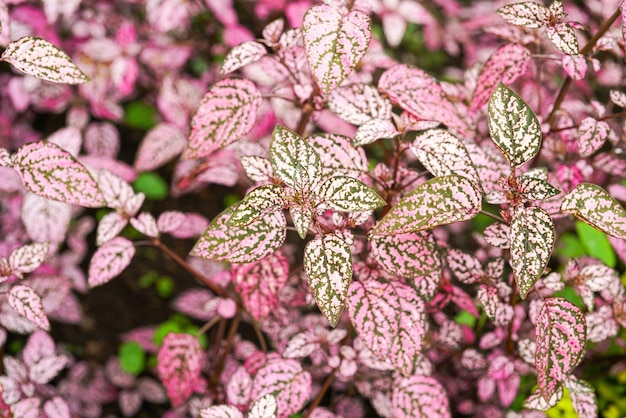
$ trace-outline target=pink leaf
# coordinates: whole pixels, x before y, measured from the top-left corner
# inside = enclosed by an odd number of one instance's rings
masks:
[[[105,203],[104,198],[95,180],[83,165],[78,162],[68,153],[55,145],[44,142],[35,142],[20,147],[13,157],[13,167],[21,178],[25,186],[32,192],[40,196],[67,203],[88,207],[102,207]]]
[[[213,153],[248,134],[254,126],[256,120],[257,110],[261,104],[262,98],[261,94],[253,83],[245,79],[224,79],[214,84],[212,88],[205,94],[200,105],[191,122],[191,132],[187,146],[183,153],[182,158],[187,159],[207,157]]]
[[[509,226],[503,223],[497,222],[488,226],[484,231],[484,237],[486,242],[494,247],[501,248],[505,249],[510,247],[510,230]]]
[[[142,141],[137,152],[134,164],[134,168],[138,171],[149,171],[157,169],[177,156],[183,151],[187,142],[184,134],[174,125],[162,123],[156,126],[148,132]]]
[[[398,131],[393,123],[386,119],[371,119],[360,126],[359,126],[352,142],[355,147],[366,145],[372,143],[381,138],[393,138],[399,134]]]
[[[140,196],[143,194],[138,194],[136,195],[131,185],[126,182],[126,181],[116,174],[106,169],[103,169],[98,172],[97,182],[108,207],[119,209],[124,209],[128,215],[133,216],[142,204],[143,198],[139,199],[135,203],[136,196]]]
[[[245,368],[246,367],[240,366],[232,375],[226,387],[226,397],[230,405],[243,406],[247,405],[250,400],[250,394],[252,387],[252,378]]]
[[[583,80],[587,71],[587,67],[588,67],[585,55],[564,55],[562,59],[562,64],[563,68],[570,77],[574,80]]]
[[[68,405],[66,401],[62,398],[56,395],[55,397],[45,402],[43,408],[43,412],[50,418],[70,418],[71,416],[70,410]]]
[[[117,212],[111,212],[101,218],[98,224],[96,235],[96,245],[100,246],[104,244],[119,235],[119,234],[128,223],[128,218]]]
[[[482,268],[480,261],[471,255],[456,249],[449,249],[446,254],[446,259],[448,267],[455,276],[462,282],[468,284],[479,282],[485,277],[485,273]]]
[[[242,413],[236,408],[232,406],[226,405],[218,405],[200,410],[200,418],[243,418]]]
[[[507,5],[498,9],[497,12],[503,19],[512,24],[525,27],[526,28],[538,28],[548,23],[548,9],[544,6],[536,2],[526,1]]]
[[[596,152],[606,141],[609,137],[611,130],[608,124],[604,121],[599,121],[590,117],[586,117],[581,123],[578,130],[578,146],[580,155],[585,158],[590,156]]]
[[[247,418],[276,418],[277,414],[278,404],[275,396],[271,394],[267,394],[256,400],[249,413]]]
[[[356,148],[350,143],[350,139],[344,136],[335,134],[318,134],[307,138],[308,143],[312,146],[319,155],[323,155],[322,164],[322,172],[324,177],[328,177],[338,175],[344,175],[357,178],[363,173],[368,172],[368,164],[366,155],[362,148]]]
[[[12,251],[9,257],[9,264],[14,273],[18,274],[31,272],[38,268],[48,256],[49,245],[46,241],[45,243],[36,243],[22,246]]]
[[[264,45],[256,41],[247,41],[238,45],[231,49],[224,59],[220,72],[223,75],[228,74],[246,65],[257,61],[262,57],[267,54],[267,50]]]
[[[168,233],[174,237],[183,239],[190,238],[196,238],[202,234],[206,230],[209,225],[209,223],[205,217],[197,213],[185,213],[185,220],[180,227]]]
[[[203,354],[202,349],[196,337],[188,334],[181,334],[169,333],[165,337],[157,355],[157,371],[159,376],[165,387],[172,404],[175,407],[185,402],[193,392],[195,386],[199,379],[203,361]]]
[[[129,390],[121,390],[118,396],[118,402],[123,415],[128,417],[133,416],[138,412],[141,406],[142,402],[142,398],[140,394],[135,391]]]
[[[391,113],[392,106],[389,100],[382,97],[376,88],[367,84],[353,84],[335,89],[329,96],[328,101],[328,105],[331,111],[346,121],[356,125],[361,125],[367,122],[371,119],[381,119],[386,120],[391,118],[392,112]]]
[[[252,180],[258,182],[268,182],[273,176],[273,172],[271,164],[269,160],[265,158],[256,156],[245,156],[241,158],[241,164],[247,176]]]
[[[394,418],[432,418],[436,417],[445,418],[450,417],[449,404],[447,395],[443,388],[434,378],[426,376],[414,376],[407,378],[401,378],[394,382],[392,400]]]
[[[567,55],[575,55],[579,54],[578,42],[574,30],[569,23],[560,22],[546,28],[546,34],[547,36],[555,47]]]
[[[570,396],[574,409],[578,415],[579,418],[594,418],[598,416],[598,407],[594,389],[590,384],[582,380],[579,380],[572,376],[563,383],[570,392]]]
[[[40,415],[40,408],[41,400],[38,398],[32,397],[23,399],[18,402],[11,407],[12,416],[16,418],[38,418]]]
[[[39,327],[46,330],[50,330],[50,325],[47,317],[44,311],[40,298],[30,287],[22,285],[15,285],[9,292],[9,296],[8,301],[12,308],[16,310],[18,313],[34,323]]]
[[[38,330],[32,333],[22,351],[22,356],[25,364],[30,367],[40,361],[41,359],[55,355],[55,344],[51,336],[48,333]]]
[[[346,77],[351,73],[357,64],[363,57],[368,48],[371,35],[370,20],[367,14],[358,10],[354,10],[344,15],[338,10],[328,5],[316,5],[309,9],[303,18],[302,27],[304,42],[308,60],[317,84],[324,93],[328,93],[341,84]]]
[[[130,220],[131,225],[138,231],[144,235],[151,238],[157,238],[159,235],[159,231],[156,220],[154,218],[150,213],[146,212],[141,212],[137,217]]]
[[[112,123],[104,122],[102,123],[92,123],[87,127],[83,146],[88,154],[110,158],[115,159],[120,149],[120,142],[119,133],[116,127]]]
[[[130,263],[135,253],[135,248],[132,242],[125,238],[121,237],[116,237],[101,246],[93,255],[89,266],[88,281],[90,287],[98,286],[106,283],[120,274]]]
[[[319,336],[310,331],[306,331],[294,335],[288,342],[282,354],[284,358],[303,358],[308,356],[321,347]]]
[[[371,237],[372,251],[374,257],[380,266],[391,274],[406,278],[416,278],[426,276],[434,272],[441,271],[441,263],[433,234],[429,231],[414,233],[408,233],[389,235],[379,235]]]
[[[47,138],[47,142],[54,144],[58,146],[69,153],[73,156],[76,156],[80,151],[81,146],[82,142],[82,136],[80,131],[78,128],[70,126],[70,127],[63,128],[55,132]]]
[[[333,176],[322,183],[316,192],[317,207],[327,207],[335,211],[354,212],[361,212],[373,210],[386,205],[386,201],[379,196],[374,190],[355,178],[344,176]]]
[[[177,211],[165,211],[160,214],[157,220],[157,226],[159,231],[163,233],[168,233],[176,230],[184,223],[186,219],[186,215],[184,213]]]
[[[229,225],[242,227],[249,224],[264,215],[285,208],[288,204],[285,191],[283,187],[275,184],[270,184],[261,186],[249,191],[243,199],[237,204],[233,213],[228,222]]]
[[[32,193],[27,193],[24,197],[22,205],[21,220],[29,236],[33,241],[40,242],[44,242],[48,241],[54,245],[64,241],[72,216],[72,211],[69,205],[65,203],[45,198]]]

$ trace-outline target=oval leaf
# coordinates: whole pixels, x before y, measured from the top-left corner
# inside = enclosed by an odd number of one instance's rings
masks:
[[[275,396],[271,394],[268,394],[263,396],[257,400],[249,411],[248,418],[276,418],[278,404]]]
[[[339,175],[344,175],[357,178],[362,174],[368,172],[368,163],[367,158],[363,149],[354,147],[350,142],[349,138],[341,135],[333,134],[319,134],[307,138],[308,143],[315,149],[318,155],[323,155],[322,168],[323,176],[328,177]]]
[[[243,200],[239,203],[228,221],[228,225],[239,226],[244,226],[252,222],[267,213],[281,209],[286,205],[284,188],[277,185],[265,185],[254,189],[247,193]]]
[[[385,235],[376,235],[371,238],[372,252],[375,259],[382,268],[392,274],[409,279],[413,279],[426,276],[441,270],[441,261],[437,249],[434,236],[431,231],[422,231],[399,234]]]
[[[321,185],[317,192],[317,198],[320,203],[328,205],[332,209],[337,211],[354,212],[361,212],[375,209],[382,206],[386,205],[386,202],[373,190],[360,181],[351,177],[343,176],[336,176],[330,178]]]
[[[137,152],[134,167],[138,171],[149,171],[157,169],[177,156],[183,151],[187,142],[184,134],[176,126],[169,124],[161,123],[149,131],[143,139]]]
[[[579,49],[578,42],[574,30],[569,23],[559,22],[552,26],[548,26],[545,33],[555,47],[564,53],[570,55],[575,55],[579,54]]]
[[[351,145],[356,147],[366,145],[374,142],[382,138],[392,138],[398,135],[399,133],[394,124],[390,121],[386,119],[372,119],[358,127]]]
[[[45,313],[40,297],[36,294],[34,290],[27,286],[23,285],[14,285],[9,292],[8,301],[11,307],[21,315],[44,330],[49,330],[50,326],[49,321]]]
[[[203,363],[203,352],[198,340],[194,335],[184,334],[169,333],[165,337],[159,350],[157,356],[157,371],[160,379],[165,387],[172,404],[175,407],[183,403],[193,392],[195,386],[199,379]]]
[[[219,72],[223,75],[228,74],[246,65],[258,60],[266,54],[267,50],[264,45],[256,41],[247,41],[234,47],[226,56]]]
[[[22,204],[21,219],[29,237],[34,241],[39,242],[43,242],[48,241],[52,243],[60,243],[64,241],[72,218],[72,210],[71,206],[65,203],[45,198],[32,193],[26,193]]]
[[[294,132],[284,127],[277,125],[272,134],[269,156],[273,171],[284,183],[293,188],[300,191],[308,191],[313,190],[321,178],[321,165],[320,158],[316,151]]]
[[[135,248],[132,242],[125,238],[117,236],[104,244],[93,254],[89,267],[88,282],[91,287],[99,286],[118,276],[130,263],[135,253]]]
[[[562,59],[562,67],[570,77],[574,80],[580,80],[584,79],[588,66],[587,61],[585,56],[581,54],[577,55],[564,55]]]
[[[560,190],[553,186],[548,182],[540,178],[527,176],[522,176],[517,179],[520,193],[523,200],[528,201],[546,200],[559,194]]]
[[[549,22],[548,21],[548,9],[544,6],[538,3],[529,1],[506,5],[498,9],[497,12],[503,19],[512,24],[529,28],[538,28]]]
[[[606,141],[609,137],[610,133],[610,126],[604,121],[599,121],[590,117],[586,117],[581,123],[578,130],[579,137],[578,138],[578,146],[581,157],[588,157],[595,153]]]
[[[330,95],[328,99],[328,105],[330,110],[344,120],[355,125],[363,125],[371,119],[381,119],[386,120],[391,118],[392,103],[387,99],[382,97],[376,88],[367,84],[352,84],[347,86],[336,88]]]
[[[36,243],[19,247],[11,252],[9,259],[10,267],[14,274],[29,273],[36,269],[41,265],[48,255],[50,245],[46,242],[44,243]]]
[[[448,396],[442,386],[433,378],[428,376],[413,376],[408,378],[401,378],[394,382],[392,399],[393,415],[396,418],[446,418],[450,416]]]

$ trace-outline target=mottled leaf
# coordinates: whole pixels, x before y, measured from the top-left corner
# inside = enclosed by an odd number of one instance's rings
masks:
[[[327,180],[321,185],[317,191],[317,196],[318,204],[326,205],[332,209],[337,211],[352,212],[359,212],[373,210],[386,204],[385,200],[380,197],[375,191],[360,181],[354,178],[345,176],[335,176]]]
[[[65,240],[72,216],[72,211],[71,206],[65,203],[45,198],[32,193],[25,193],[23,201],[20,216],[28,235],[33,241],[40,242],[48,241],[57,244]]]
[[[50,327],[49,321],[44,310],[40,297],[36,294],[34,290],[27,286],[23,285],[15,285],[10,289],[8,296],[8,301],[11,307],[21,315],[41,328],[48,331]]]
[[[279,125],[277,125],[273,132],[270,144],[270,160],[273,171],[285,184],[297,190],[304,191],[308,191],[313,190],[321,178],[321,165],[320,158],[316,151],[300,137],[292,131]]]
[[[425,376],[413,376],[406,378],[400,378],[394,382],[392,399],[393,415],[394,418],[446,418],[451,416],[449,408],[449,403],[447,395],[444,389],[433,377]]]
[[[366,145],[374,142],[382,138],[392,138],[398,135],[399,133],[394,124],[389,119],[371,119],[359,126],[352,141],[352,145],[356,147]]]
[[[563,390],[560,385],[555,392],[548,400],[544,399],[544,398],[538,389],[525,400],[523,405],[525,408],[537,410],[542,411],[546,411],[555,406],[559,403],[563,396]]]
[[[62,397],[56,396],[46,401],[43,407],[43,412],[50,418],[66,418],[71,417],[70,409],[66,401]]]
[[[275,396],[271,394],[267,394],[255,401],[248,414],[248,418],[277,418],[277,412],[278,404]]]
[[[265,158],[256,156],[243,156],[240,162],[247,176],[252,180],[258,182],[266,182],[270,180],[273,176],[273,172],[271,164],[269,160]]]
[[[498,9],[497,12],[503,19],[512,24],[529,28],[538,28],[549,22],[547,21],[548,9],[544,6],[535,2],[520,2],[522,3],[517,3],[506,5]]]
[[[579,54],[578,42],[573,28],[569,23],[559,22],[546,28],[546,34],[547,36],[555,47],[564,53],[570,55],[575,55]]]
[[[577,54],[579,55],[564,55],[562,59],[562,67],[570,77],[574,80],[580,80],[584,79],[588,67],[586,57],[583,55]]]
[[[243,418],[243,415],[236,407],[228,405],[216,405],[200,410],[200,418]]]
[[[626,93],[622,92],[618,90],[610,90],[610,100],[616,105],[623,108],[626,108]],[[625,9],[623,6],[621,8]]]
[[[483,234],[486,242],[491,245],[496,247],[505,249],[510,247],[510,230],[509,226],[503,223],[498,222],[490,225],[486,228]]]
[[[290,216],[296,230],[301,239],[305,239],[314,216],[314,213],[312,208],[299,205],[294,205],[289,208]]]
[[[308,356],[321,347],[320,337],[313,332],[309,331],[305,331],[297,334],[290,338],[282,354],[284,358],[303,358]]]
[[[265,185],[256,188],[247,193],[245,197],[236,207],[232,215],[228,221],[228,225],[241,227],[249,224],[260,217],[270,212],[282,209],[286,205],[285,194],[283,187],[276,185]]]
[[[159,237],[159,229],[156,221],[150,213],[146,212],[142,212],[135,218],[131,218],[130,221],[131,225],[139,232],[144,235],[151,238],[155,238]]]
[[[238,45],[231,49],[224,59],[220,72],[223,75],[228,74],[246,65],[257,61],[267,53],[267,50],[264,45],[256,41],[247,41]]]
[[[102,217],[98,223],[96,234],[96,245],[100,246],[104,244],[119,235],[123,229],[128,223],[128,218],[118,212],[110,212]]]
[[[522,198],[526,201],[532,201],[545,200],[555,196],[562,192],[561,191],[546,181],[535,177],[521,176],[517,179]]]
[[[441,261],[437,249],[434,236],[431,231],[423,231],[398,234],[384,235],[376,235],[371,238],[372,252],[375,259],[381,267],[390,273],[405,278],[412,279],[427,276],[434,272],[441,272]]]
[[[165,123],[161,123],[150,130],[143,139],[140,145],[135,158],[134,167],[136,171],[148,171],[155,170],[176,157],[183,151],[187,142],[184,134],[174,125]]]
[[[159,350],[157,356],[157,371],[160,379],[165,387],[172,404],[175,407],[185,402],[193,392],[194,388],[200,377],[201,370],[203,365],[203,352],[197,338],[193,335],[185,334],[168,333],[163,340],[162,345]]]
[[[594,389],[590,384],[582,380],[578,380],[573,375],[564,382],[565,387],[569,390],[572,404],[579,418],[594,418],[598,416],[598,407]]]
[[[132,242],[123,237],[115,237],[97,249],[91,259],[88,272],[88,282],[91,287],[102,285],[116,277],[130,264],[135,253],[135,248]]]
[[[578,146],[580,155],[585,158],[590,156],[596,152],[606,141],[609,137],[611,130],[607,122],[597,120],[591,117],[586,117],[581,123],[578,130]]]
[[[333,134],[317,134],[306,139],[320,156],[325,156],[322,160],[322,172],[324,177],[329,177],[339,175],[345,175],[358,178],[362,174],[368,172],[368,160],[362,148],[357,148],[352,145],[349,138],[341,135]]]
[[[177,211],[165,211],[160,214],[157,220],[157,224],[158,230],[162,233],[168,233],[176,230],[184,223],[186,219],[186,215],[184,213]]]
[[[478,259],[471,255],[456,249],[449,249],[446,253],[446,260],[448,267],[457,278],[462,282],[468,284],[474,283],[480,281],[485,275],[480,262]]]
[[[9,257],[9,264],[11,269],[14,274],[30,273],[39,267],[48,256],[49,247],[49,243],[45,242],[43,243],[35,243],[21,246],[12,251]]]
[[[363,125],[371,119],[380,119],[387,120],[391,118],[391,111],[392,107],[391,102],[387,99],[382,97],[376,88],[367,84],[351,84],[351,85],[340,87],[336,89],[329,95],[328,102],[329,109],[347,122],[357,125]]]

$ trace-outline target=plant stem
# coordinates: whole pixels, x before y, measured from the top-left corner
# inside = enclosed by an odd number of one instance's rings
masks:
[[[303,112],[300,117],[295,133],[300,136],[303,136],[311,115],[313,112],[313,106],[308,102],[304,104]]]
[[[204,334],[211,328],[216,324],[218,323],[221,318],[220,316],[216,316],[207,322],[196,332],[196,336],[200,337],[199,336]]]
[[[311,404],[306,414],[303,418],[309,418],[312,413],[316,407],[320,404],[322,400],[329,388],[333,380],[335,374],[337,369],[333,369],[333,370],[326,378],[318,394],[314,400]]]
[[[504,219],[498,215],[492,213],[484,210],[481,210],[480,213],[492,218],[500,222],[505,223],[506,223]]]
[[[251,322],[255,333],[259,342],[261,349],[264,353],[268,353],[268,346],[262,331],[261,330],[258,321],[257,321],[253,319]]]
[[[242,312],[241,310],[238,310],[236,315],[231,323],[227,337],[226,344],[224,348],[221,356],[216,366],[216,368],[211,380],[214,385],[217,385],[219,382],[219,378],[221,375],[225,362],[226,358],[232,347],[235,335],[238,329],[241,318]]]

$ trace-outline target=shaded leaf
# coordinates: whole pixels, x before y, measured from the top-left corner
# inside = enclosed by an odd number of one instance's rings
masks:
[[[475,283],[482,280],[485,275],[480,262],[478,259],[471,255],[456,249],[449,249],[446,253],[446,260],[448,267],[455,276],[462,282],[468,284]]]
[[[437,417],[443,418],[450,417],[449,403],[447,395],[444,389],[434,378],[427,376],[412,376],[407,378],[401,378],[395,381],[393,387],[392,403],[393,409],[393,416],[397,418],[432,418]]]
[[[609,137],[611,130],[607,122],[597,120],[591,117],[586,117],[581,123],[578,130],[578,146],[581,157],[588,157],[595,153],[606,141]]]
[[[21,219],[29,237],[34,241],[39,242],[49,241],[55,245],[64,241],[72,218],[72,211],[71,206],[65,203],[45,198],[32,193],[25,193],[22,204]]]
[[[430,275],[432,272],[441,272],[441,261],[438,253],[434,235],[429,231],[421,231],[398,234],[384,235],[376,235],[371,238],[372,252],[375,259],[381,267],[390,273],[405,278],[417,278]]]
[[[265,55],[267,51],[264,45],[256,41],[246,41],[236,46],[230,50],[224,59],[220,72],[223,75],[228,74],[246,65],[256,61]]]
[[[270,212],[282,209],[286,205],[285,194],[283,187],[276,185],[265,185],[256,188],[247,193],[244,198],[236,207],[228,221],[228,225],[239,226],[244,226],[252,222],[262,216]]]
[[[157,220],[158,230],[162,233],[168,233],[176,230],[184,223],[186,219],[186,215],[184,213],[177,211],[165,211],[160,214]]]
[[[537,410],[542,411],[546,411],[555,406],[559,403],[563,396],[563,389],[559,386],[555,393],[546,401],[539,390],[537,390],[526,399],[523,404],[525,408]]]
[[[9,262],[11,269],[14,274],[29,273],[38,268],[48,256],[49,246],[48,242],[36,243],[21,246],[12,251],[9,257]]]
[[[23,285],[16,285],[11,288],[8,297],[8,301],[11,307],[17,311],[21,315],[41,328],[49,331],[50,327],[49,321],[45,313],[40,297],[36,294],[34,290],[27,286]]]
[[[562,67],[570,77],[574,80],[580,80],[584,79],[588,67],[585,55],[577,55],[564,55],[562,59]]]
[[[351,84],[351,85],[340,87],[336,89],[329,95],[328,102],[329,109],[347,122],[357,125],[363,125],[371,119],[380,119],[387,120],[391,118],[391,111],[392,107],[391,102],[387,99],[382,97],[376,88],[367,84]]]
[[[357,148],[352,145],[349,138],[341,135],[333,134],[318,134],[307,138],[308,142],[316,151],[319,155],[323,155],[322,166],[323,177],[329,177],[339,175],[345,175],[357,178],[363,173],[368,172],[368,160],[362,148]]]
[[[308,191],[313,190],[321,178],[321,165],[320,158],[316,151],[300,137],[292,131],[277,124],[272,134],[272,138],[270,144],[270,160],[273,171],[285,184],[297,190],[304,191]]]
[[[157,356],[157,371],[160,379],[165,387],[172,404],[175,407],[185,402],[193,392],[195,386],[199,379],[203,363],[203,352],[197,338],[193,335],[185,334],[168,333],[163,340],[162,345],[159,350]]]
[[[510,247],[510,230],[509,225],[502,223],[498,222],[490,225],[486,228],[483,234],[486,242],[491,245],[496,247],[505,249]]]
[[[598,416],[598,407],[594,389],[590,384],[582,380],[579,380],[572,376],[564,382],[565,387],[569,390],[572,404],[579,418],[594,418]]]
[[[354,178],[345,176],[335,176],[327,180],[321,185],[317,191],[317,198],[320,203],[327,205],[332,209],[337,211],[354,212],[361,212],[375,209],[382,206],[386,205],[385,200],[380,197],[375,191],[360,181]]]
[[[135,254],[135,248],[132,242],[125,238],[118,236],[107,242],[96,250],[91,259],[88,272],[88,282],[91,287],[99,286],[106,283],[120,274],[130,263]]]
[[[155,170],[176,157],[183,151],[187,143],[185,136],[175,125],[165,123],[161,123],[150,130],[142,140],[136,155],[134,165],[135,170],[140,171],[148,171]]]

